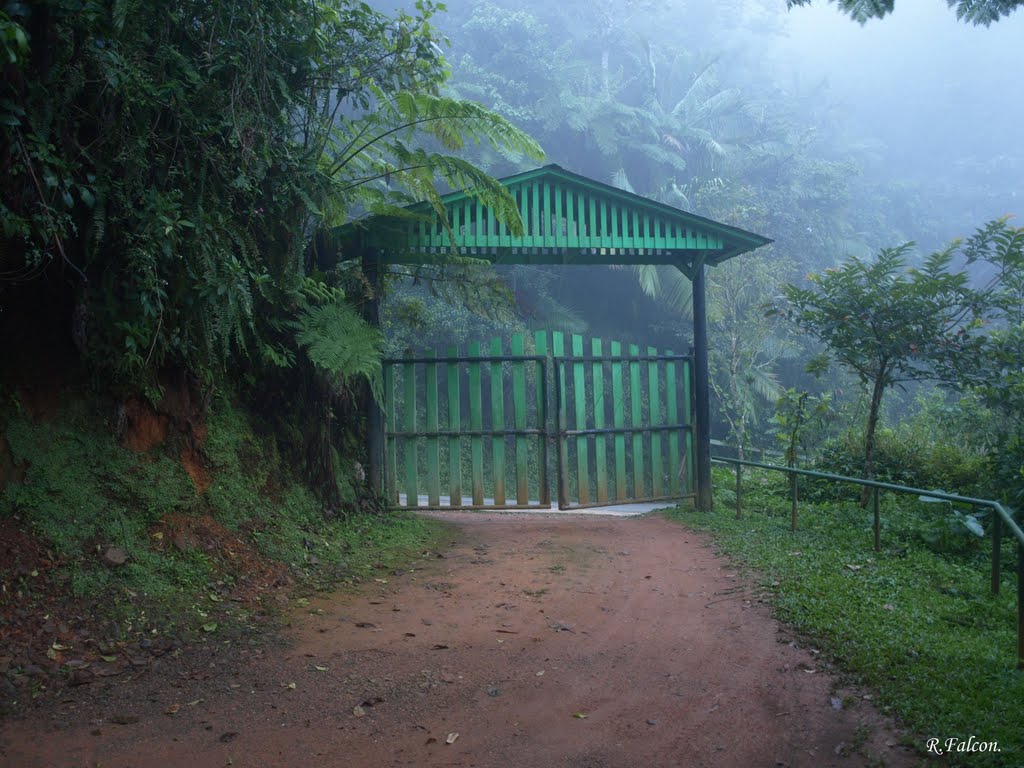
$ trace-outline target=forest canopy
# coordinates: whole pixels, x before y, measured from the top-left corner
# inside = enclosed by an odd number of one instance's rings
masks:
[[[954,10],[958,19],[975,25],[987,26],[1009,15],[1024,3],[1019,0],[946,0],[948,6]],[[863,24],[871,19],[883,17],[893,12],[896,0],[831,0],[853,19]],[[787,7],[810,5],[812,0],[787,0]]]

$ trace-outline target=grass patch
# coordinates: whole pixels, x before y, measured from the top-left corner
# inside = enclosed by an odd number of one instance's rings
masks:
[[[913,746],[923,750],[925,737],[968,739],[999,742],[1000,754],[948,755],[950,766],[1024,766],[1024,733],[1019,702],[1024,701],[1024,672],[1016,670],[1016,599],[1013,574],[1006,564],[1000,596],[990,595],[985,551],[973,543],[951,552],[947,541],[937,552],[931,534],[936,524],[934,505],[920,505],[912,499],[886,500],[883,509],[883,552],[873,552],[869,512],[852,503],[800,504],[800,531],[790,531],[786,478],[745,472],[744,517],[737,521],[730,506],[734,501],[732,472],[716,473],[717,510],[708,514],[680,508],[668,516],[694,529],[711,531],[721,551],[762,574],[764,586],[772,591],[776,615],[808,636],[854,679],[877,690],[876,702],[922,737]],[[1014,563],[1008,547],[1003,564]]]

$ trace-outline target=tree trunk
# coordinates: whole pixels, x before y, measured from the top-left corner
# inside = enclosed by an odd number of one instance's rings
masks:
[[[864,479],[874,480],[874,465],[875,433],[879,419],[880,409],[885,387],[884,380],[885,365],[884,364],[874,382],[871,399],[865,436],[865,452]],[[870,488],[863,486],[861,496],[861,506],[866,508],[870,495]]]

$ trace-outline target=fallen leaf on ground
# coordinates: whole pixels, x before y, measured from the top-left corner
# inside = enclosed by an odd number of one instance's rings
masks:
[[[168,706],[163,712],[167,715],[173,715],[177,713],[180,709],[182,705],[175,703]]]

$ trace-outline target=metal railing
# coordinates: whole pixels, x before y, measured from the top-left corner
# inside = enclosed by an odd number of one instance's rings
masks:
[[[1009,511],[997,501],[964,496],[865,479],[719,456],[711,456],[712,463],[734,465],[736,478],[735,507],[737,519],[742,516],[742,468],[745,466],[786,473],[791,479],[791,526],[794,531],[798,528],[798,476],[804,476],[838,482],[845,482],[873,489],[872,499],[874,520],[874,549],[879,552],[881,545],[879,496],[881,491],[888,491],[911,494],[990,509],[996,512],[992,523],[991,592],[994,596],[1000,593],[1002,536],[1004,526],[1017,541],[1017,613],[1018,617],[1017,640],[1018,669],[1024,669],[1024,533]]]

